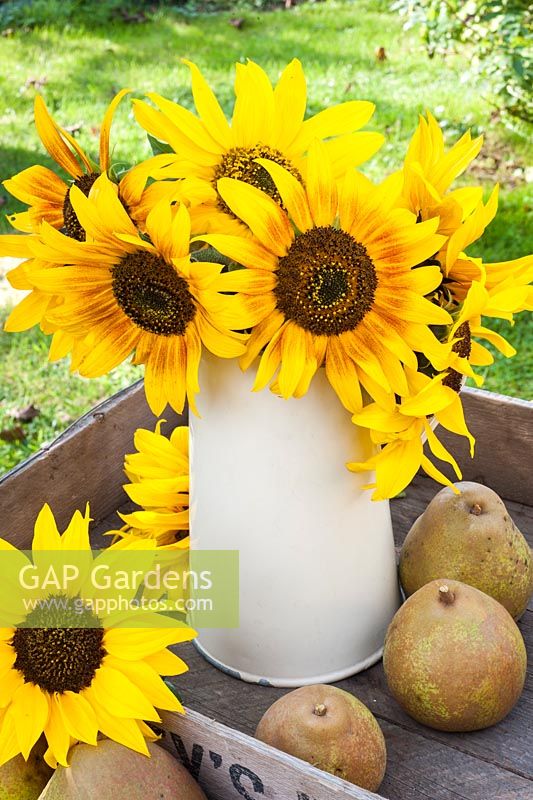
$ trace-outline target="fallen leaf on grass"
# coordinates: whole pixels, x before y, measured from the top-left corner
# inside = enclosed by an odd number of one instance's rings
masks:
[[[46,75],[38,78],[36,77],[31,77],[27,78],[24,85],[24,89],[33,88],[39,90],[48,83],[48,78]]]
[[[6,442],[12,442],[21,441],[25,439],[26,433],[22,426],[18,425],[11,428],[7,428],[0,431],[0,439]]]
[[[76,134],[77,133],[82,130],[84,124],[83,122],[79,122],[69,126],[65,126],[65,130],[72,135]]]
[[[24,423],[31,422],[35,418],[40,415],[41,411],[32,404],[22,409],[16,411],[11,415],[14,419]]]

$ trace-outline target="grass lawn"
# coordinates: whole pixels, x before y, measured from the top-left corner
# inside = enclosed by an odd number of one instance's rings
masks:
[[[47,28],[0,37],[0,62],[7,66],[0,75],[0,181],[36,162],[51,166],[34,130],[32,108],[37,85],[55,116],[63,125],[79,125],[78,142],[95,155],[98,143],[98,127],[109,100],[120,87],[131,86],[139,96],[151,89],[191,107],[188,69],[179,62],[183,56],[194,60],[204,71],[228,114],[231,110],[233,62],[250,57],[261,64],[274,79],[282,66],[294,56],[301,58],[308,78],[309,114],[348,99],[370,99],[378,106],[369,128],[384,132],[388,141],[372,162],[362,168],[375,179],[399,167],[419,114],[427,107],[436,113],[452,142],[468,127],[487,134],[486,156],[468,179],[491,186],[497,178],[502,184],[499,215],[473,253],[489,260],[502,260],[526,254],[533,249],[531,214],[533,191],[524,183],[526,144],[493,119],[480,87],[465,79],[466,62],[462,56],[428,60],[416,32],[404,33],[399,17],[385,10],[387,3],[369,0],[327,1],[269,13],[243,12],[244,24],[239,30],[229,23],[230,12],[186,17],[170,10],[159,11],[151,21],[140,24],[117,22],[99,29]],[[89,382],[68,375],[66,365],[46,365],[46,342],[43,335],[34,331],[27,334],[1,335],[0,429],[12,424],[11,411],[32,402],[44,412],[29,425],[25,443],[0,443],[0,472],[53,437],[70,421],[117,388],[138,377],[138,371],[127,365],[105,380]],[[529,398],[533,395],[533,378],[526,353],[533,340],[532,318],[519,320],[512,331],[506,324],[498,326],[521,350],[511,362],[500,358],[489,371],[485,388]],[[115,160],[132,163],[149,154],[143,134],[135,125],[126,102],[117,114],[112,136]],[[0,202],[5,213],[21,208],[0,188]],[[388,59],[378,62],[374,50],[384,46]],[[2,220],[0,230],[7,231],[7,224]]]

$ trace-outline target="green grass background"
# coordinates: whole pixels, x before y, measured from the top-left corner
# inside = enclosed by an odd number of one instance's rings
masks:
[[[244,22],[240,30],[230,24],[231,12],[186,16],[165,8],[140,25],[117,21],[94,29],[72,25],[63,30],[51,27],[15,32],[0,39],[0,181],[35,163],[55,167],[42,148],[33,126],[33,102],[36,91],[32,81],[45,81],[40,90],[52,112],[63,125],[83,124],[77,139],[91,153],[97,155],[98,127],[110,99],[119,88],[129,85],[139,97],[152,89],[192,108],[188,69],[179,62],[182,56],[193,60],[202,68],[228,114],[232,105],[233,62],[250,58],[259,62],[273,79],[294,55],[302,60],[308,81],[308,114],[313,114],[330,105],[350,99],[369,99],[378,107],[368,128],[383,131],[388,141],[364,171],[375,180],[401,165],[406,145],[416,125],[418,114],[428,107],[437,115],[451,144],[468,127],[487,136],[486,158],[466,181],[486,184],[486,196],[496,178],[503,178],[499,215],[471,252],[488,260],[510,259],[533,251],[533,232],[531,223],[532,189],[522,180],[528,156],[526,142],[504,129],[483,97],[483,87],[467,78],[467,53],[428,60],[416,32],[405,33],[400,19],[377,0],[329,0],[270,13],[238,11]],[[0,430],[13,425],[12,411],[33,402],[43,413],[27,426],[23,442],[0,442],[0,471],[9,468],[59,433],[67,424],[104,397],[142,375],[138,369],[126,364],[109,377],[90,382],[69,374],[67,364],[50,365],[46,363],[47,341],[38,330],[22,334],[0,334]],[[530,399],[533,393],[531,354],[533,327],[531,315],[522,315],[514,327],[498,323],[496,327],[520,349],[511,361],[501,358],[487,371],[485,388]],[[126,101],[118,111],[112,133],[113,160],[132,164],[149,154],[144,136],[135,124]],[[1,212],[6,213],[22,208],[0,187]],[[387,60],[378,62],[374,50],[385,46]],[[0,231],[7,232],[7,223],[2,219]]]

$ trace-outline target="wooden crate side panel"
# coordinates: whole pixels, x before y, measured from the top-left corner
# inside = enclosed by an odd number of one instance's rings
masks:
[[[437,428],[437,435],[456,458],[463,472],[463,479],[484,483],[504,498],[528,505],[533,505],[533,403],[475,389],[466,389],[461,393],[467,425],[476,439],[475,459],[470,458],[468,440],[450,433],[441,426]],[[439,462],[438,467],[453,480],[457,480],[451,468]]]
[[[211,800],[236,800],[240,797],[246,800],[257,800],[264,797],[268,800],[356,800],[378,800],[382,797],[322,771],[233,729],[227,727],[188,708],[185,716],[168,713],[163,714],[163,724],[166,730],[165,744],[184,764],[198,781]]]
[[[146,403],[143,386],[141,382],[124,390],[98,406],[76,422],[53,443],[17,467],[0,480],[0,503],[2,526],[0,534],[19,547],[29,547],[33,531],[32,524],[44,502],[48,502],[52,508],[60,528],[66,525],[75,509],[90,503],[92,517],[97,521],[116,509],[126,498],[121,487],[126,480],[123,471],[124,453],[134,452],[133,437],[136,427],[154,428],[155,420]],[[169,428],[184,421],[171,411],[166,416]]]

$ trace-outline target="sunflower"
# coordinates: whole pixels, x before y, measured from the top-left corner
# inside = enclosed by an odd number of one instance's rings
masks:
[[[188,547],[189,511],[189,467],[188,444],[189,430],[187,426],[179,426],[174,429],[168,438],[160,432],[162,420],[156,423],[155,431],[137,428],[134,437],[134,443],[138,452],[125,456],[125,473],[132,482],[123,487],[132,501],[144,509],[120,516],[129,527],[123,535],[131,534],[154,537],[158,545],[175,545],[181,548]]]
[[[148,756],[145,738],[155,738],[145,721],[160,722],[156,708],[183,712],[182,706],[159,676],[182,674],[187,668],[183,661],[167,649],[169,645],[191,640],[196,632],[184,626],[153,628],[111,626],[97,616],[89,604],[84,605],[81,614],[79,602],[84,593],[72,585],[75,595],[68,592],[50,595],[15,624],[0,630],[0,766],[21,752],[25,760],[43,732],[48,744],[46,759],[51,766],[67,765],[69,747],[78,740],[96,746],[99,733]],[[37,517],[32,547],[33,562],[38,564],[39,551],[68,551],[91,557],[88,507],[84,516],[76,511],[63,535],[59,533],[51,509],[45,504]],[[50,601],[53,595],[55,609],[61,599],[62,627],[53,627],[49,620],[54,614]],[[0,539],[0,550],[13,552],[22,560],[28,560],[7,542]],[[70,628],[66,623],[71,612],[76,615]]]
[[[427,111],[427,120],[422,117],[409,146],[402,173],[403,183],[399,205],[413,211],[421,221],[439,217],[438,232],[448,237],[440,251],[429,263],[441,266],[444,279],[433,295],[437,302],[453,306],[463,301],[473,281],[483,282],[491,294],[490,316],[512,320],[512,314],[531,306],[531,290],[528,286],[533,277],[533,257],[529,257],[493,264],[486,264],[480,259],[466,255],[465,249],[479,239],[496,214],[498,205],[498,186],[484,205],[482,187],[465,187],[449,190],[453,180],[461,174],[478,154],[483,142],[483,137],[472,138],[468,131],[446,153],[443,133],[434,117]]]
[[[199,391],[198,368],[203,344],[217,356],[230,358],[243,354],[246,336],[229,332],[225,323],[235,315],[231,310],[236,299],[211,288],[216,280],[223,287],[222,265],[192,262],[189,253],[190,219],[186,206],[170,204],[164,199],[153,208],[146,220],[146,230],[151,240],[141,236],[118,199],[116,186],[103,174],[94,183],[88,199],[78,187],[71,187],[70,198],[76,214],[87,233],[87,241],[80,242],[62,234],[43,221],[39,236],[31,239],[30,245],[37,263],[28,268],[32,284],[42,291],[61,298],[61,304],[47,314],[47,320],[55,329],[74,336],[77,341],[89,342],[76,366],[84,377],[96,377],[107,373],[135,351],[135,364],[145,364],[145,389],[148,402],[154,414],[159,416],[168,402],[179,414],[183,409],[186,395],[193,410],[195,394]]]
[[[69,199],[69,185],[49,169],[35,164],[2,183],[15,198],[29,205],[29,210],[7,217],[13,227],[25,232],[35,232],[43,219],[52,226],[58,229],[64,228],[67,234],[78,240],[84,240],[84,232],[80,225]],[[100,132],[99,167],[88,157],[71,134],[56,123],[51,116],[41,96],[36,96],[34,108],[36,129],[44,146],[55,162],[73,179],[73,183],[87,196],[99,173],[107,172],[110,166],[109,138],[112,119],[121,99],[132,90],[122,89],[112,100],[104,117]]]
[[[228,273],[226,286],[238,292],[237,296],[248,317],[254,315],[254,328],[240,366],[247,369],[262,350],[254,390],[265,388],[280,367],[274,390],[285,398],[304,395],[316,370],[325,362],[326,375],[345,407],[353,412],[360,410],[362,403],[361,384],[371,395],[374,384],[402,396],[409,393],[403,364],[416,368],[416,351],[429,351],[440,345],[428,326],[451,323],[449,314],[423,297],[440,283],[440,270],[433,266],[413,268],[439,250],[444,238],[435,234],[437,220],[417,224],[414,215],[403,209],[392,209],[388,181],[377,188],[354,170],[348,171],[339,192],[324,146],[317,141],[310,149],[306,189],[293,175],[278,164],[260,159],[283,200],[287,213],[275,201],[253,186],[226,177],[218,182],[219,191],[233,211],[247,223],[254,235],[252,239],[219,234],[198,237],[247,268]]]
[[[408,207],[423,220],[437,216],[441,217],[439,232],[446,233],[452,232],[456,223],[468,215],[478,203],[482,195],[482,187],[465,187],[450,191],[451,184],[464,171],[480,152],[483,142],[483,136],[472,139],[470,132],[466,132],[446,153],[443,132],[435,119],[428,110],[426,119],[421,115],[418,127],[410,142],[403,169],[403,194],[408,203]]]
[[[445,372],[432,379],[406,367],[410,394],[398,402],[390,395],[380,393],[378,402],[371,403],[353,416],[353,423],[370,429],[372,441],[381,447],[380,451],[364,462],[351,462],[346,465],[351,472],[375,471],[375,481],[365,487],[375,489],[371,499],[380,500],[395,497],[410,483],[420,467],[432,478],[442,484],[452,486],[452,482],[440,471],[424,453],[424,438],[428,443],[431,453],[438,459],[451,465],[458,479],[463,476],[456,461],[435,435],[431,422],[432,418],[446,429],[469,439],[471,456],[474,450],[474,440],[466,426],[460,398],[453,388],[444,385]]]
[[[446,340],[446,344],[434,358],[434,364],[447,373],[443,381],[444,386],[449,386],[459,392],[466,376],[472,378],[478,386],[482,385],[484,379],[473,371],[472,366],[488,366],[495,360],[489,350],[476,339],[488,341],[506,357],[516,356],[516,350],[499,334],[485,327],[482,323],[482,317],[491,306],[491,295],[482,282],[472,281],[464,300],[454,316],[454,324],[450,326]]]
[[[54,228],[63,230],[67,235],[79,241],[85,240],[86,232],[78,219],[70,201],[69,188],[75,184],[87,197],[98,176],[111,170],[109,138],[112,121],[119,102],[132,90],[123,88],[112,100],[105,114],[100,131],[99,160],[98,165],[85,153],[70,133],[55,122],[47,109],[41,96],[36,96],[34,110],[36,128],[42,142],[48,152],[59,166],[72,178],[72,182],[67,183],[53,171],[40,165],[33,165],[2,183],[14,197],[30,206],[27,211],[7,216],[8,220],[14,228],[27,233],[37,231],[41,222],[45,220]],[[160,170],[174,163],[173,157],[165,154],[159,154],[142,162],[128,170],[119,180],[119,196],[133,218],[142,223],[147,215],[146,205],[153,193],[149,193],[148,199],[143,197],[149,179],[157,180],[161,174]],[[198,193],[197,181],[180,181],[173,184],[172,199],[193,204]],[[199,202],[205,198],[205,191],[201,191]],[[2,237],[0,237],[0,252],[2,252]]]
[[[199,224],[203,223],[203,232],[215,231],[239,234],[242,230],[242,224],[217,188],[219,178],[237,178],[264,191],[280,204],[282,199],[268,172],[258,162],[258,158],[266,158],[282,166],[300,181],[306,177],[306,154],[313,139],[328,139],[325,148],[335,176],[339,178],[350,168],[361,164],[373,155],[383,143],[383,135],[371,132],[357,132],[372,116],[375,105],[366,101],[349,101],[327,109],[304,121],[307,98],[305,77],[300,62],[294,58],[283,71],[274,88],[265,72],[254,62],[236,63],[235,102],[231,124],[227,120],[215,96],[198,68],[191,62],[185,61],[191,71],[193,97],[198,116],[181,106],[154,93],[147,94],[157,109],[142,101],[134,101],[134,113],[139,124],[149,133],[172,147],[176,154],[174,164],[166,170],[167,178],[194,177],[203,180],[210,197],[197,209]]]

